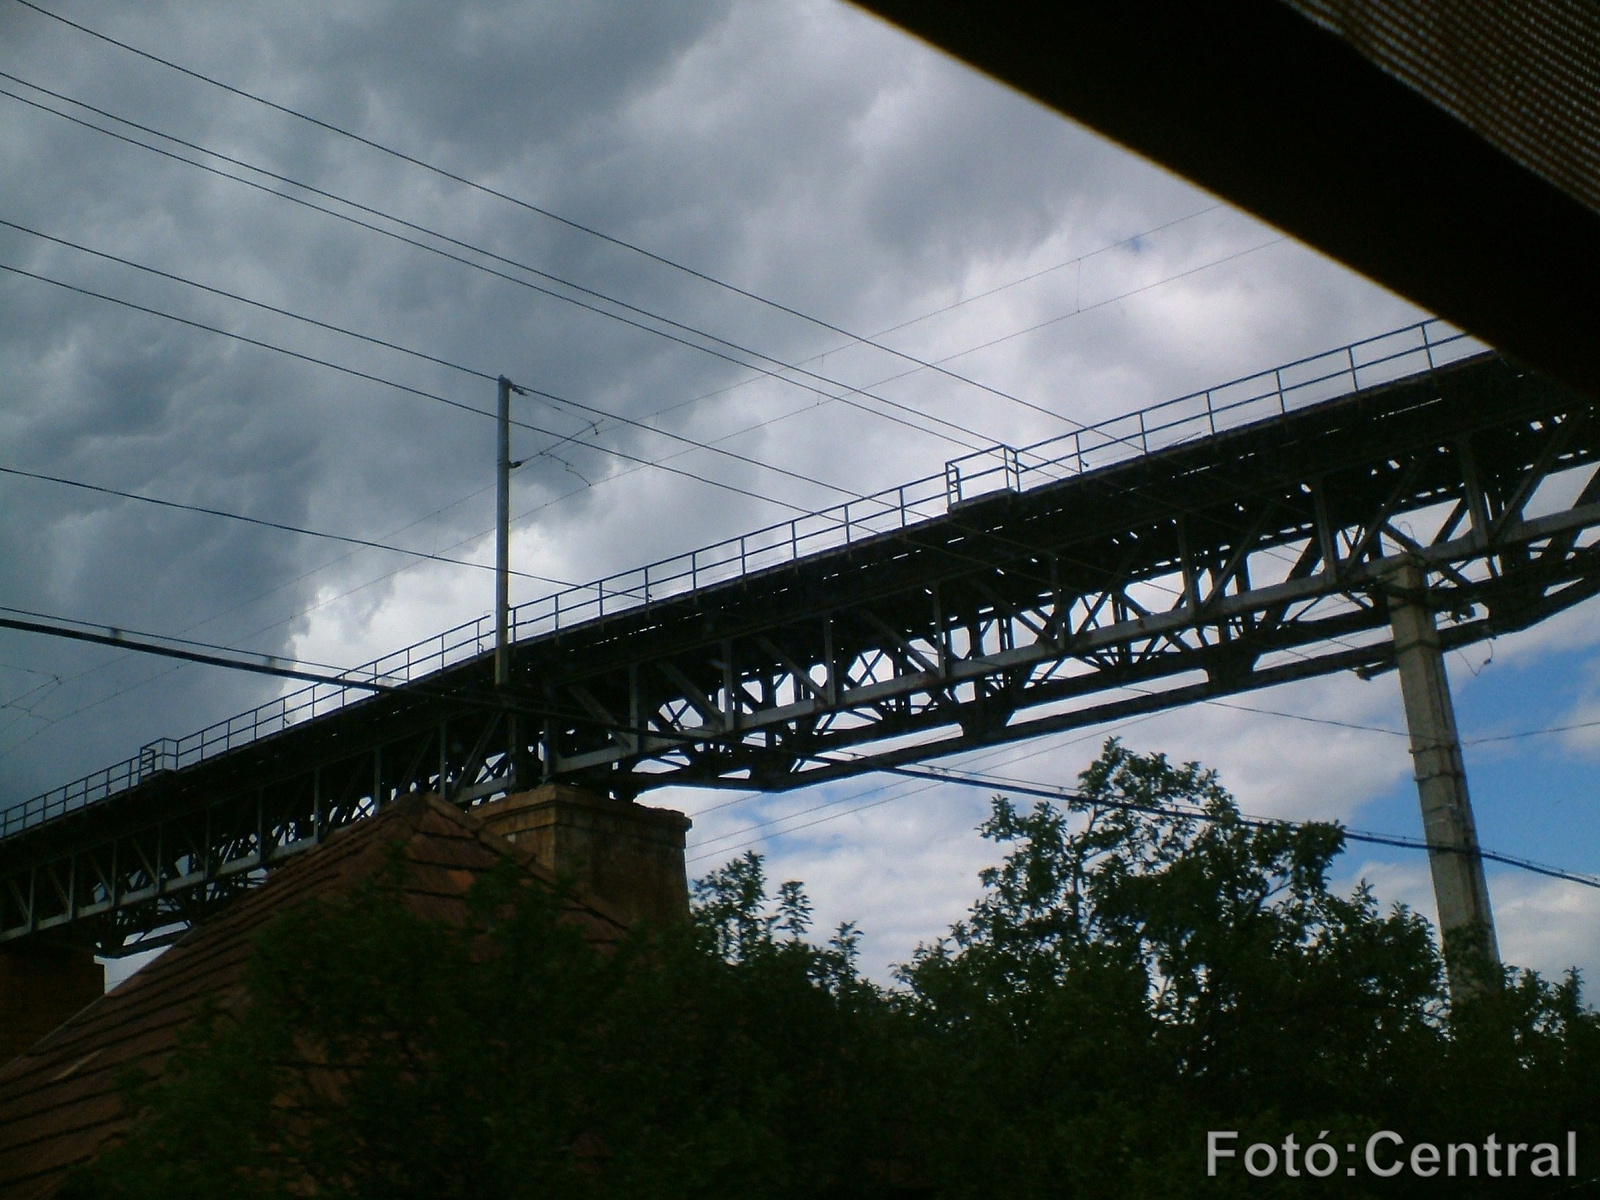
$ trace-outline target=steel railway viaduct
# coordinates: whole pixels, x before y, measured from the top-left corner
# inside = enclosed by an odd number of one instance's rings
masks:
[[[287,858],[406,791],[434,791],[465,806],[547,780],[577,785],[623,804],[665,784],[780,790],[1340,671],[1373,675],[1399,666],[1443,926],[1488,913],[1440,652],[1530,625],[1600,591],[1600,429],[1593,402],[1433,321],[1019,449],[1001,447],[949,463],[942,474],[515,608],[509,685],[494,687],[492,622],[477,620],[348,674],[365,688],[313,685],[184,739],[156,741],[130,760],[6,810],[0,823],[0,944],[67,942],[113,956],[165,943]]]

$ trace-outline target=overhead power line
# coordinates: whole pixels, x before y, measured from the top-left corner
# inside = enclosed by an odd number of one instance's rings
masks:
[[[419,157],[180,64],[47,10],[29,0],[16,0],[26,8],[77,31],[203,83],[350,140],[398,160],[630,252],[758,304],[849,339],[851,343],[865,345],[1042,414],[1082,427],[1082,423],[1068,416],[954,372],[937,362],[930,362],[710,274],[634,243],[444,168]]]
[[[386,212],[142,124],[1,70],[0,77],[136,130],[245,169],[282,184],[330,200],[562,286],[667,326],[660,328],[436,246],[259,183],[112,130],[1,88],[0,95],[112,138],[438,256],[527,289],[760,374],[793,387],[806,388],[823,385],[841,390],[829,397],[932,436],[937,436],[970,449],[980,449],[996,440],[963,425],[789,363],[695,327],[566,280],[537,268]],[[855,395],[979,440],[977,445],[852,400]],[[742,358],[682,335],[691,334],[746,356]],[[1071,418],[1060,418],[1073,426],[1082,425]]]
[[[396,685],[352,677],[336,668],[322,664],[309,664],[324,668],[318,671],[285,665],[279,657],[202,642],[128,630],[119,627],[96,625],[0,605],[0,620],[0,627],[26,632],[110,646],[138,652],[258,674],[378,692],[396,691]]]
[[[0,227],[8,228],[35,238],[223,298],[330,332],[474,376],[493,383],[497,376],[421,351],[312,317],[113,253],[98,249],[0,217]]]
[[[1102,731],[1096,730],[1067,740],[1039,739],[1032,749],[1022,750],[1014,743],[1000,744],[962,757],[969,764],[1002,758],[1010,764],[1031,760],[1089,739],[1102,736]],[[932,790],[938,784],[926,781],[911,787],[905,779],[891,776],[889,782],[878,784],[843,800],[833,801],[774,819],[778,822],[830,807],[848,800],[895,791],[884,800],[903,799]],[[692,816],[697,824],[709,814],[760,799],[770,799],[774,793],[756,790],[739,794],[693,811]],[[767,821],[722,836],[694,841],[688,848],[693,851],[744,835],[749,829],[764,826]],[[1157,714],[1145,714],[1109,726],[1103,731],[1106,735],[1150,720]],[[723,851],[693,853],[688,861],[702,861]]]
[[[375,383],[482,417],[493,419],[495,414],[476,406],[326,359],[219,327],[8,264],[0,263],[1,270],[85,296],[174,322],[204,332],[277,353],[369,382]],[[528,425],[522,426],[547,435],[552,432]]]
[[[184,325],[188,327],[276,353],[479,416],[494,419],[495,414],[481,408],[363,370],[168,312],[0,262],[0,270],[48,284],[79,294]],[[648,459],[598,443],[572,437],[522,420],[513,420],[512,425],[538,434],[575,443],[624,460],[655,468],[809,516],[810,509],[738,486]]]
[[[488,382],[496,382],[498,375],[344,326],[327,322],[171,272],[0,218],[0,225],[58,245],[314,327],[439,366]],[[521,383],[519,391],[554,403],[661,436],[682,444],[856,499],[865,498],[853,490],[629,417]],[[146,308],[142,311],[182,320],[169,314]]]
[[[319,128],[342,136],[430,172],[644,256],[724,289],[846,337],[853,343],[866,344],[916,365],[915,368],[932,370],[1038,412],[1051,416],[1079,429],[1086,428],[1085,423],[1060,412],[1034,404],[997,388],[990,386],[948,370],[943,364],[959,356],[958,354],[934,362],[929,362],[707,274],[622,239],[620,239],[590,226],[574,221],[525,200],[479,183],[471,179],[437,166],[415,156],[355,133],[337,125],[268,99],[267,98],[189,68],[98,31],[82,24],[60,16],[28,0],[17,0],[32,11],[90,36],[209,85],[306,122]],[[797,373],[840,387],[848,386],[706,332],[708,332],[649,311],[541,270],[526,263],[520,263],[431,229],[406,221],[380,210],[369,207],[245,162],[245,161],[227,156],[100,109],[21,78],[0,72],[0,75],[35,90],[152,135],[245,168],[294,187],[325,197],[512,266],[605,302],[767,361],[780,367],[780,373],[767,371],[757,366],[756,369],[781,381],[794,383],[783,374],[782,370]],[[864,389],[848,389],[847,396],[858,394],[909,412],[919,412],[885,398],[866,392]],[[917,414],[984,440],[984,435],[928,414]],[[671,336],[649,326],[639,325],[604,310],[594,309],[602,314],[663,336]],[[49,108],[24,100],[26,102],[104,133],[111,132]],[[558,293],[548,293],[570,303],[577,303],[582,307],[592,307]],[[716,351],[690,342],[684,343],[697,349],[727,358]],[[181,157],[169,155],[193,166],[201,166],[203,169],[215,170]],[[1238,253],[1231,258],[1263,248],[1261,245]],[[1055,318],[1032,328],[1041,328],[1063,318]],[[140,142],[132,143],[154,151],[156,149]],[[222,172],[228,178],[249,183]],[[436,250],[435,247],[423,246],[424,249]],[[754,364],[740,363],[748,368]],[[345,216],[344,214],[329,213],[336,216]],[[983,346],[967,350],[968,353]],[[834,399],[846,399],[846,397],[833,397]],[[967,447],[975,450],[983,447]],[[157,151],[168,155],[169,152]],[[325,208],[318,211],[328,212]],[[281,197],[293,200],[293,197]],[[673,337],[672,340],[684,340]],[[736,359],[728,360],[738,362]]]
[[[1478,745],[1499,743],[1535,737],[1600,728],[1600,720],[1585,721],[1512,732],[1506,734],[1480,736],[1463,741],[1462,745]]]
[[[488,249],[146,125],[0,70],[0,77],[141,132],[262,175],[264,177],[365,213],[560,285],[563,287],[757,360],[754,364],[721,351],[341,213],[265,187],[258,183],[153,146],[1,89],[0,94],[106,135],[213,174],[234,181],[446,258],[567,303],[757,372],[797,388],[825,384],[843,390],[829,398],[925,433],[943,438],[970,450],[984,449],[998,440],[958,423],[868,390],[927,369],[1065,423],[1072,429],[1086,430],[1086,422],[950,370],[945,365],[955,359],[1019,335],[1057,323],[1074,313],[1050,319],[1028,329],[931,362],[730,286],[731,290],[789,312],[860,344],[868,344],[914,365],[909,369],[866,387],[855,387],[795,364],[598,291]],[[981,443],[977,445],[855,402],[854,395],[954,431]],[[1224,262],[1286,240],[1282,236],[1225,257]],[[1179,274],[1191,274],[1210,264]],[[760,365],[761,362],[773,364],[771,368]]]
[[[1218,203],[1106,244],[1050,266],[1031,272],[878,330],[870,336],[876,338],[910,327],[1074,265],[1080,267],[1090,259],[1144,239],[1224,207]],[[647,419],[721,395],[730,393],[766,376],[758,373],[750,378],[684,399],[644,414]],[[1184,272],[1084,306],[1080,303],[1072,311],[1056,319],[1065,320],[1132,296],[1189,273]],[[799,414],[815,411],[817,405],[807,405],[715,439],[721,442]],[[803,366],[823,361],[855,344],[848,342],[815,352],[797,363]],[[871,390],[917,373],[914,369],[883,377],[865,386]],[[937,362],[946,363],[976,350],[970,348],[955,354],[942,356]],[[1220,265],[1236,256],[1211,261],[1206,266]],[[824,403],[834,403],[833,397],[826,397]]]
[[[1,270],[202,331],[283,355],[480,416],[495,417],[484,409],[370,372],[145,305],[0,262]],[[512,425],[570,443],[581,445],[621,459],[662,470],[787,509],[801,516],[813,516],[816,511],[772,496],[672,466],[660,459],[646,459],[579,436],[567,435],[520,420],[512,420]],[[839,492],[853,500],[868,501],[873,498],[693,439],[645,426],[649,430],[682,442]],[[590,407],[532,387],[522,387],[523,391],[578,408]],[[1016,542],[1020,549],[1033,550]],[[616,418],[628,424],[628,418]]]
[[[318,319],[118,255],[1,218],[0,225],[61,246],[277,315],[288,319],[491,382],[499,377],[495,374],[340,325]],[[523,384],[525,392],[557,404],[677,441],[691,449],[700,449],[856,499],[865,498],[852,490],[745,455],[727,450],[717,444],[727,438],[703,441],[601,408]],[[897,374],[868,386],[873,387],[904,376]],[[765,421],[740,432],[767,425]],[[659,465],[659,458],[647,465]]]
[[[6,264],[0,262],[0,269],[84,295],[277,353],[441,403],[476,415],[494,417],[492,413],[435,393],[299,351],[224,329]],[[670,466],[658,460],[649,460],[590,441],[568,436],[563,440],[577,443],[623,459],[662,470],[786,508],[802,515],[812,515],[812,510],[766,495]],[[768,466],[773,470],[842,492],[856,499],[865,500],[869,498],[783,469]],[[564,435],[523,421],[512,421],[518,427],[556,438]],[[677,440],[722,454],[732,453],[676,434],[667,434]],[[573,403],[551,393],[530,388],[526,390],[560,403]],[[769,465],[737,455],[732,456],[761,467]]]
[[[492,418],[494,414],[459,401],[379,375],[161,310],[0,262],[0,271],[5,271],[243,343],[389,387],[471,413]],[[512,425],[567,442],[581,445],[624,460],[647,466],[790,510],[801,516],[814,516],[813,509],[706,476],[671,466],[659,459],[647,459],[581,437],[566,435],[520,420],[512,420]],[[868,501],[873,498],[695,440],[645,426],[645,428],[685,443],[836,491],[854,500]],[[522,387],[522,391],[579,408],[588,407],[533,387]],[[627,418],[616,418],[630,424]]]
[[[575,230],[638,254],[651,260],[765,305],[818,324],[815,319],[637,245],[480,183],[381,143],[181,65],[45,9],[27,0],[16,0],[22,5],[44,16],[118,48],[230,93],[349,139],[482,193],[510,203]]]
[[[499,708],[505,705],[504,693],[473,688],[441,688],[428,683],[382,678],[375,673],[368,678],[325,664],[286,665],[282,657],[210,643],[95,624],[0,605],[0,628],[115,647],[130,651],[250,673],[376,693],[395,693],[403,690],[412,695],[445,696],[459,702]],[[560,716],[583,716],[553,708],[544,711]]]
[[[404,555],[419,559],[489,571],[495,570],[493,565],[408,548],[383,542],[324,531],[189,503],[149,496],[45,473],[0,466],[0,474],[54,484],[156,506],[216,517],[279,531]],[[569,581],[516,570],[512,574],[528,579],[561,587],[576,586]]]
[[[1395,738],[1410,739],[1412,735],[1405,730],[1240,704],[1217,699],[1207,699],[1200,702],[1211,706],[1347,730],[1380,734]],[[1495,744],[1557,734],[1600,728],[1600,719],[1514,731],[1502,734],[1483,735],[1456,739],[1461,747]]]
[[[499,378],[487,372],[337,325],[312,318],[117,255],[95,249],[9,221],[0,220],[0,225],[85,253],[256,307],[319,328],[398,352],[487,381]],[[524,384],[524,391],[550,401],[666,437],[686,445],[780,474],[855,499],[868,499],[853,490],[725,449],[715,444],[692,438]],[[161,316],[210,332],[290,355],[320,365],[343,371],[470,411],[482,413],[486,411],[440,397],[435,394],[262,341],[250,338],[159,310],[81,288],[45,276],[0,264],[0,269],[5,269],[157,316]],[[659,459],[635,461],[669,471],[676,471]],[[579,438],[568,437],[564,439],[612,453],[618,453]],[[786,505],[795,511],[810,512],[797,506]],[[746,495],[755,495],[743,489],[732,488]],[[677,471],[703,481],[699,475]],[[783,504],[767,496],[760,496],[770,502]],[[551,431],[541,431],[559,437]]]
[[[1187,214],[1103,245],[1095,249],[1005,282],[875,332],[872,337],[882,337],[977,302],[1071,266],[1081,267],[1088,260],[1132,244],[1224,208],[1222,203],[1214,203]],[[948,362],[950,358],[941,358],[938,362]]]
[[[1224,819],[1200,809],[1152,805],[1087,796],[1071,789],[948,768],[895,767],[872,768],[896,776],[1059,801],[1083,801],[1102,807],[1215,823],[1225,820],[1255,828],[1300,828],[1313,823],[1271,819],[1239,814]],[[1479,847],[1477,853],[1483,859],[1552,878],[1600,890],[1600,878]],[[1436,845],[1417,838],[1352,829],[1333,822],[1347,841],[1412,850],[1455,852],[1455,848]],[[776,835],[788,835],[898,800],[902,795],[890,795],[863,804],[833,812],[810,821],[773,830]],[[832,809],[844,801],[827,801],[808,809],[753,824],[729,836],[739,836],[757,829],[770,828],[816,812]],[[729,854],[761,843],[765,835],[735,845],[695,855],[695,860]],[[838,760],[815,754],[814,760],[837,765]]]
[[[379,210],[369,209],[354,202],[335,197],[330,193],[320,192],[319,190],[275,174],[262,168],[253,166],[206,149],[197,145],[172,136],[117,116],[106,111],[65,96],[61,93],[56,92],[0,71],[0,77],[12,79],[38,91],[69,103],[74,104],[101,115],[129,126],[187,147],[198,150],[203,153],[245,166],[249,169],[263,174],[267,176],[316,193],[329,196],[345,204],[376,213]],[[269,194],[294,201],[295,203],[306,204],[307,202],[291,196],[286,196],[271,189],[261,188],[261,185],[245,180],[227,173],[218,171],[214,168],[196,163],[191,160],[164,150],[151,146],[136,139],[131,139],[104,129],[90,122],[86,122],[48,107],[15,95],[0,88],[0,94],[6,95],[63,118],[86,127],[152,151],[174,159],[178,161],[236,181],[241,182],[264,191]],[[887,415],[891,420],[895,420],[901,424],[908,424],[903,420],[894,417],[890,414],[884,414],[855,402],[848,397],[855,395],[861,395],[887,405],[900,409],[909,413],[915,413],[949,427],[959,429],[963,432],[986,441],[984,446],[974,446],[970,443],[963,442],[946,434],[937,434],[940,436],[971,449],[985,449],[988,443],[983,435],[951,422],[939,418],[933,417],[929,414],[921,414],[919,411],[897,403],[860,388],[849,388],[843,395],[831,395],[830,399],[842,401],[866,412],[881,416]],[[477,263],[473,263],[468,260],[463,259],[422,243],[418,243],[387,230],[380,229],[349,217],[345,214],[335,213],[315,205],[306,205],[319,211],[347,220],[352,220],[357,224],[395,238],[404,242],[437,253],[443,254],[447,257],[478,269],[534,289],[534,290],[546,293],[547,289],[540,288],[523,280],[519,280]],[[780,372],[772,371],[754,364],[743,363],[736,359],[731,358],[714,350],[707,349],[706,347],[698,346],[693,343],[685,342],[685,344],[726,359],[731,362],[757,370],[774,378],[794,385],[794,380],[788,378]],[[783,363],[784,369],[797,371],[803,374],[809,375],[813,378],[836,387],[845,387],[847,386],[811,372],[807,372],[800,368],[792,368]],[[459,242],[444,235],[425,230],[418,226],[411,226],[438,238],[464,246],[470,246],[466,243]],[[1084,423],[1075,419],[1062,416],[1062,419],[1074,426],[1080,428],[1085,428]],[[1246,253],[1250,253],[1265,247],[1260,246],[1228,256],[1229,259],[1239,257]],[[659,460],[650,460],[649,465],[656,465],[665,470],[674,471],[674,468],[667,467]],[[603,315],[611,316],[623,321],[628,324],[638,324],[624,318],[616,317],[616,314],[606,313],[602,310],[595,309]],[[548,293],[558,298],[565,299],[578,304],[582,307],[592,307],[581,302],[571,301],[571,297],[564,297],[557,293]],[[519,266],[519,269],[527,270],[536,274],[543,274],[536,269],[522,264],[512,264]],[[393,220],[401,224],[411,225],[399,218],[390,217],[386,214],[379,214],[385,216],[385,219]],[[491,257],[500,258],[490,252],[481,250],[477,248],[472,248],[475,252],[482,253]],[[732,490],[751,496],[756,495],[743,489],[733,487]],[[702,478],[689,472],[676,471],[680,474],[685,474],[692,478]],[[653,330],[646,326],[640,325],[639,327],[650,332],[663,333],[659,330]],[[807,511],[793,505],[784,505],[794,511]],[[759,496],[759,498],[780,504],[784,502],[773,501],[771,497]],[[675,341],[683,341],[681,339],[669,334],[662,334]],[[922,432],[938,432],[922,429],[912,424],[911,428],[917,428]],[[1192,271],[1204,268],[1196,268],[1182,274],[1194,273]],[[514,260],[500,259],[511,264]],[[406,390],[417,392],[415,388],[407,388]],[[767,361],[780,362],[780,360],[770,359]],[[704,443],[693,443],[699,446],[704,446]],[[753,351],[743,351],[752,354],[758,353]],[[619,301],[613,301],[620,305],[624,303]],[[581,443],[580,444],[592,445],[592,443]],[[667,320],[666,318],[654,318],[656,319]],[[703,336],[714,336],[701,333]],[[729,345],[735,345],[732,343],[723,343]],[[1112,439],[1116,441],[1125,439]],[[721,486],[732,486],[730,485],[717,485]],[[1281,238],[1274,240],[1281,241]],[[995,393],[1003,395],[1005,393]],[[845,489],[835,489],[841,491]],[[578,285],[570,285],[575,287]],[[1044,322],[1048,324],[1052,322]],[[1007,398],[1015,398],[1007,396]],[[606,451],[613,453],[617,452]],[[690,328],[685,326],[681,327]]]
[[[1319,823],[1256,817],[1243,814],[1223,818],[1199,809],[1184,809],[1091,797],[1071,789],[1055,787],[1031,781],[991,777],[945,768],[892,767],[888,772],[915,778],[935,779],[964,786],[998,790],[1047,799],[1084,802],[1103,807],[1217,823],[1225,820],[1255,828],[1298,827]],[[1476,851],[1480,858],[1600,890],[1600,878],[1481,848]],[[1431,843],[1417,838],[1352,829],[1335,822],[1319,822],[1336,825],[1346,840],[1405,849],[1458,853],[1460,848]]]

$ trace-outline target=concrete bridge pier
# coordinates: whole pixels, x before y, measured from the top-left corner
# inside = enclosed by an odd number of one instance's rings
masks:
[[[1452,998],[1458,1000],[1500,985],[1500,959],[1442,648],[1432,609],[1428,606],[1425,568],[1414,556],[1398,557],[1384,576],[1391,626],[1433,884]]]
[[[685,838],[692,821],[682,813],[613,799],[574,786],[551,783],[482,804],[472,810],[489,831],[532,851],[536,862],[553,872],[570,877],[579,890],[608,902],[630,923],[643,920],[659,926],[688,919]]]

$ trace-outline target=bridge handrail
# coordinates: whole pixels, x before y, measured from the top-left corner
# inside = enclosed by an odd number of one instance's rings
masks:
[[[1017,448],[994,446],[950,461],[945,471],[526,602],[510,610],[513,641],[543,636],[775,566],[940,515],[956,503],[1002,488],[1023,491],[1032,475],[1044,483],[1196,439],[1381,383],[1425,372],[1488,348],[1468,335],[1432,318]],[[130,758],[0,811],[0,839],[136,786],[159,773],[191,765],[336,710],[370,693],[338,684],[316,683],[287,692],[268,702],[183,737],[157,739]],[[411,681],[493,651],[493,617],[483,615],[345,672],[347,678],[396,684]],[[997,463],[963,474],[961,465],[988,457]],[[965,485],[998,477],[1000,482],[972,493]]]
[[[1093,469],[1231,429],[1275,414],[1281,415],[1318,402],[1442,366],[1488,348],[1470,336],[1434,318],[1155,404],[1017,449],[1021,476],[1043,471],[1052,479]],[[988,465],[962,478],[976,480],[1005,474],[1005,464]],[[948,466],[993,456],[1005,447],[994,447],[954,459]]]

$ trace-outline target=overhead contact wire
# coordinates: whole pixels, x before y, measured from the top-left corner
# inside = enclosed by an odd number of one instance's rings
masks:
[[[79,119],[31,101],[0,89],[0,93],[22,101],[30,105],[96,131],[140,147],[171,158],[188,165],[193,166],[264,191],[269,194],[301,204],[320,212],[353,222],[359,226],[367,228],[394,238],[408,244],[436,253],[474,268],[519,284],[540,292],[576,304],[580,307],[589,308],[601,315],[609,316],[627,324],[633,325],[646,331],[656,333],[671,340],[681,342],[692,347],[725,359],[738,365],[757,370],[776,379],[793,384],[794,380],[789,380],[780,373],[766,370],[753,364],[743,363],[736,359],[733,359],[714,350],[691,343],[676,337],[629,320],[593,307],[578,301],[574,301],[569,297],[562,296],[558,293],[549,292],[548,289],[541,288],[524,280],[519,280],[477,263],[473,263],[469,260],[462,259],[457,256],[430,246],[416,242],[387,230],[383,230],[350,217],[345,214],[335,213],[315,205],[311,205],[295,197],[285,195],[267,188],[248,180],[244,180],[216,169],[172,153],[120,135]],[[61,94],[50,90],[0,71],[0,77],[12,79],[27,86],[68,103],[74,104],[112,120],[114,120],[155,136],[165,139],[209,155],[246,167],[246,168],[297,187],[323,195],[335,200],[340,203],[348,204],[354,207],[361,208],[402,224],[408,225],[411,224],[398,218],[390,217],[373,209],[367,209],[363,206],[336,196],[331,193],[321,192],[317,189],[308,186],[247,163],[221,155],[194,144],[128,120]],[[852,388],[846,395],[830,397],[834,399],[841,400],[863,411],[886,417],[901,424],[907,424],[907,422],[898,419],[889,414],[884,414],[850,400],[847,396],[859,394],[908,412],[912,412],[929,419],[953,428],[957,428],[970,435],[982,439],[983,435],[959,425],[933,417],[929,414],[923,414],[918,411],[876,395],[861,388]],[[801,372],[821,381],[826,382],[831,386],[840,387],[847,387],[847,386],[814,373],[801,371]],[[447,241],[456,241],[444,235],[439,234],[420,226],[410,226],[431,236],[435,236]],[[457,243],[478,253],[482,253],[491,257],[499,257],[465,243]],[[538,274],[537,269],[514,263],[513,260],[503,260],[522,269]],[[958,439],[952,439],[946,434],[938,434],[940,436],[964,445],[969,449],[981,449],[986,447],[975,447],[965,443],[960,443]],[[1228,257],[1233,258],[1264,248],[1264,246],[1258,246]],[[913,424],[911,428],[918,428],[920,432],[928,433],[933,431],[923,430]],[[1079,428],[1087,428],[1083,423],[1074,421]],[[788,505],[794,511],[801,511],[798,506]],[[744,351],[745,353],[756,354],[752,351]],[[662,467],[667,470],[673,470],[672,468]],[[701,336],[713,336],[701,333]],[[903,376],[892,376],[891,379]],[[845,489],[835,489],[843,492]],[[787,368],[789,369],[800,370],[797,368]],[[691,472],[691,477],[698,478],[698,476],[693,476]],[[768,360],[777,362],[780,360]],[[1196,270],[1205,268],[1194,268]]]
[[[980,449],[994,441],[960,424],[805,369],[690,326],[611,297],[443,233],[117,115],[0,70],[0,77],[158,138],[251,171],[285,185],[311,193],[586,294],[774,365],[769,368],[532,282],[351,216],[310,202],[103,127],[1,88],[0,94],[115,139],[349,223],[574,306],[796,387],[813,386],[787,376],[786,371],[843,391],[830,397],[929,435],[942,437],[971,450]],[[979,440],[977,446],[851,401],[857,395]]]
[[[451,565],[493,571],[493,565],[408,548],[378,541],[324,531],[201,505],[150,496],[45,473],[0,465],[0,474],[49,483],[161,507],[221,518],[284,532],[378,550]],[[561,587],[578,586],[568,581],[513,569],[512,575]]]
[[[0,218],[0,225],[40,239],[289,319],[493,383],[498,375],[342,326],[321,320],[120,256]],[[554,403],[661,436],[695,449],[699,449],[855,499],[866,499],[855,491],[638,420],[598,407],[577,401],[522,383],[521,391]]]
[[[495,414],[466,403],[339,363],[106,294],[0,262],[0,269],[77,293],[283,355],[493,420]],[[600,444],[569,437],[567,440],[624,460],[655,468],[809,516],[812,510],[728,483],[669,466]],[[513,420],[512,425],[546,436],[562,438],[566,435],[521,420]]]
[[[187,67],[52,12],[29,0],[16,0],[26,8],[94,38],[206,84],[353,141],[391,157],[643,257],[701,281],[848,339],[852,345],[865,345],[1045,415],[1083,429],[1085,424],[1067,415],[1033,403],[950,370],[938,362],[930,362],[730,282],[646,248],[497,189],[360,134]]]

